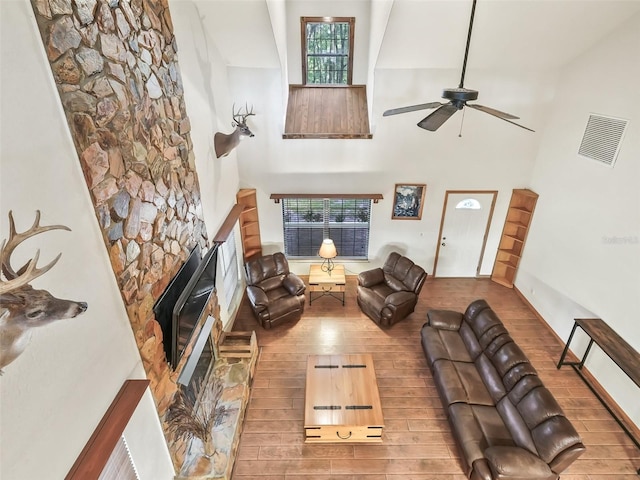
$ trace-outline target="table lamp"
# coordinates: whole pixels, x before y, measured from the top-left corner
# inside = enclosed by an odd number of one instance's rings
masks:
[[[334,266],[333,260],[337,255],[337,251],[333,240],[329,239],[324,239],[318,252],[319,256],[324,259],[320,269],[327,272],[330,276]]]

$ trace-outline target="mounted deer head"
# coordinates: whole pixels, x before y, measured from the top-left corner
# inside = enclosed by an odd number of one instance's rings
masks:
[[[60,258],[61,254],[43,268],[37,268],[40,250],[37,250],[33,258],[17,271],[10,265],[10,257],[17,246],[25,240],[38,234],[54,229],[71,230],[67,227],[62,225],[40,226],[40,211],[37,211],[33,226],[23,233],[17,233],[12,213],[9,211],[10,233],[8,241],[3,240],[0,250],[0,262],[2,273],[0,280],[0,370],[17,358],[25,349],[31,337],[31,328],[46,325],[56,320],[75,317],[87,310],[87,303],[54,298],[48,291],[33,289],[29,283],[51,269]]]
[[[245,103],[245,113],[241,114],[241,108],[235,113],[235,103],[232,108],[232,113],[233,117],[232,126],[235,127],[235,131],[230,134],[225,134],[218,132],[214,134],[214,146],[217,158],[228,155],[230,151],[236,147],[239,144],[241,136],[253,137],[254,135],[248,127],[246,123],[247,117],[255,115],[253,112],[253,105],[251,111],[249,111]]]

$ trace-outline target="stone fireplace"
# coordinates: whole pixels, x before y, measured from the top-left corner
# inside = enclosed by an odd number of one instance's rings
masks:
[[[165,357],[162,330],[154,315],[153,306],[196,244],[204,250],[210,247],[203,218],[199,184],[190,134],[191,126],[187,115],[172,23],[167,0],[31,0],[37,24],[95,211],[96,216],[150,385],[159,415],[162,420],[177,390],[177,379],[182,367],[171,368]],[[169,447],[177,469],[181,466],[188,446],[168,438]],[[213,294],[206,311],[217,319],[217,300]],[[213,329],[219,339],[221,328],[218,320]]]

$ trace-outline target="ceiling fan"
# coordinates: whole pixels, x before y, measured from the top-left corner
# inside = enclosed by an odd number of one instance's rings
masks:
[[[422,128],[431,131],[435,131],[455,113],[466,106],[489,114],[522,128],[533,132],[534,130],[511,121],[520,117],[478,104],[471,104],[466,102],[478,99],[478,91],[470,89],[464,88],[464,80],[469,50],[475,10],[477,0],[473,0],[461,77],[458,88],[445,88],[441,97],[449,101],[445,103],[439,102],[427,103],[392,109],[385,111],[382,116],[388,116],[426,109],[431,109],[435,108],[436,110],[420,121],[417,125]]]

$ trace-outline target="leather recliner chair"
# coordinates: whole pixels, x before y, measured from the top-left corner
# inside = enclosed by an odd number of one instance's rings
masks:
[[[406,257],[402,256],[396,252],[391,252],[382,268],[378,268],[363,272],[358,275],[357,301],[362,311],[380,326],[389,327],[406,317],[414,311],[418,296],[427,277],[425,270]]]
[[[247,295],[256,318],[263,328],[267,329],[289,321],[298,320],[304,311],[305,301],[305,284],[298,276],[290,272],[288,262],[283,253],[279,252],[271,255],[266,255],[246,263],[245,267],[247,278]]]

